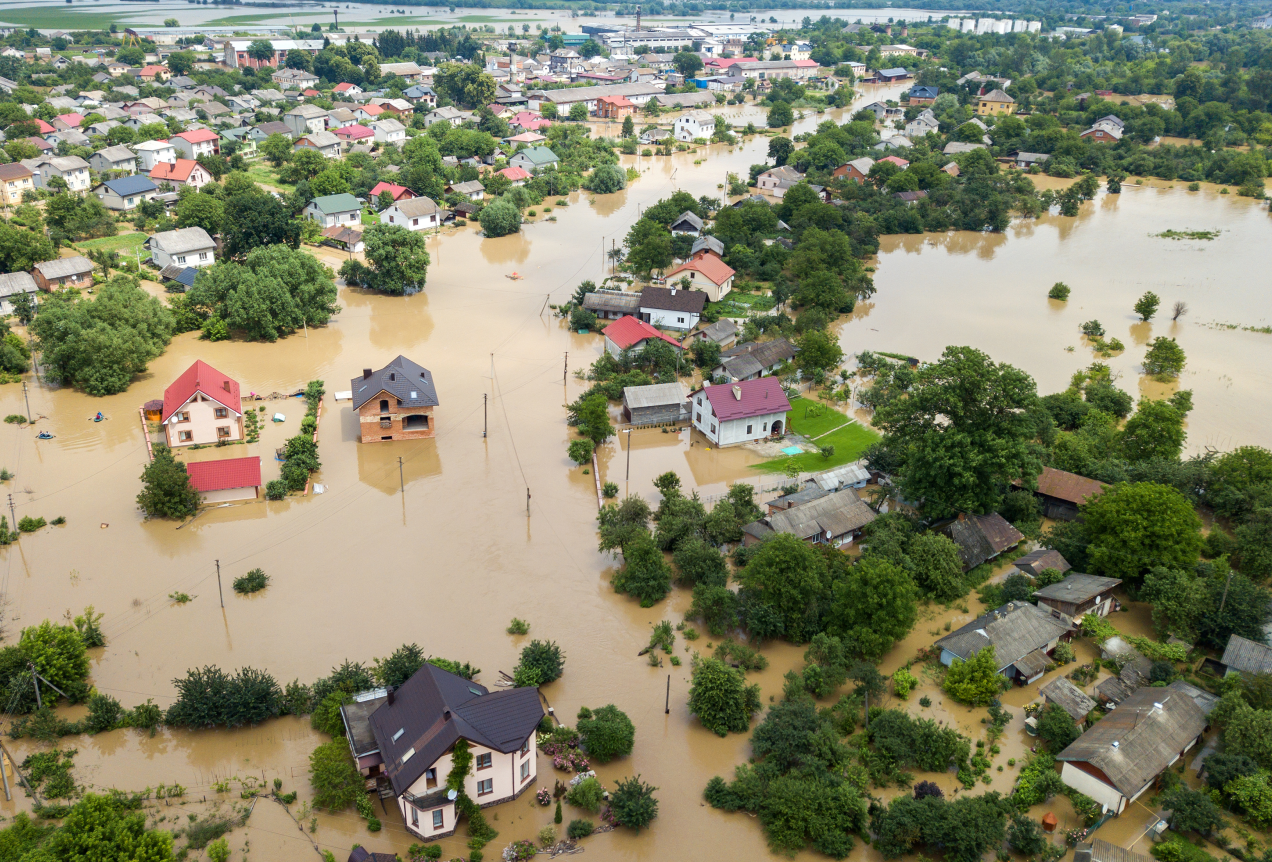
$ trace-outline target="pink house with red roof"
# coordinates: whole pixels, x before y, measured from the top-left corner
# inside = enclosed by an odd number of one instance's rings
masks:
[[[509,121],[510,125],[533,132],[551,126],[551,121],[545,118],[540,114],[529,111],[524,111],[516,113]]]
[[[334,93],[347,96],[358,96],[362,95],[364,91],[355,84],[347,82],[343,82],[336,85],[333,89]]]
[[[156,163],[149,173],[149,177],[156,185],[169,184],[174,187],[185,185],[197,191],[212,180],[210,173],[199,163],[190,159],[178,158],[173,163],[161,162]]]
[[[517,166],[511,166],[496,172],[505,177],[515,185],[522,185],[527,181],[532,178],[531,174],[522,168]]]
[[[740,444],[783,434],[786,426],[786,414],[792,407],[777,377],[761,377],[731,384],[709,386],[690,394],[692,425],[718,447]]]
[[[343,142],[350,144],[365,140],[374,140],[374,130],[360,124],[354,124],[340,128],[334,130],[334,134]]]
[[[204,155],[212,156],[219,153],[219,134],[209,129],[196,129],[181,132],[171,136],[168,141],[177,151],[180,157],[195,160]]]
[[[253,456],[212,461],[187,462],[186,467],[191,484],[200,495],[204,504],[228,502],[255,499],[259,496],[261,482],[261,464],[259,456]]]
[[[165,390],[161,418],[168,446],[175,447],[199,444],[203,445],[244,440],[244,429],[239,383],[199,359]]]
[[[606,351],[617,359],[624,351],[634,354],[641,353],[650,340],[661,340],[669,344],[679,352],[683,349],[681,344],[673,338],[664,334],[651,325],[629,315],[623,317],[606,327],[603,331]]]
[[[896,156],[888,156],[877,161],[880,163],[890,163],[894,164],[900,169],[905,170],[910,163],[906,160]]]
[[[735,271],[715,255],[705,255],[686,262],[668,272],[665,277],[668,284],[687,277],[690,283],[689,289],[704,290],[710,302],[717,302],[731,291]]]

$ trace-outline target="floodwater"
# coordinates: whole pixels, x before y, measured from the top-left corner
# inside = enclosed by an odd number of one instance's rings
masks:
[[[755,819],[705,808],[702,787],[750,755],[746,735],[716,738],[686,713],[690,655],[678,639],[681,667],[652,668],[638,655],[654,622],[682,617],[690,597],[679,589],[661,606],[644,610],[608,587],[614,561],[595,548],[595,479],[567,461],[563,408],[588,386],[572,373],[600,356],[600,336],[571,334],[544,304],[564,301],[582,279],[603,277],[603,249],[624,236],[640,210],[678,189],[715,197],[725,174],[763,160],[767,138],[663,158],[625,158],[643,174],[625,193],[594,198],[582,191],[515,236],[484,240],[472,226],[429,238],[432,263],[426,292],[401,299],[341,289],[342,312],[329,325],[270,344],[207,343],[183,334],[125,394],[98,399],[27,376],[36,428],[0,425],[0,465],[15,473],[6,490],[16,514],[68,518],[0,552],[0,582],[10,643],[23,626],[74,615],[90,604],[103,613],[108,645],[93,653],[93,683],[126,704],[172,702],[172,679],[205,664],[264,667],[282,681],[311,681],[345,659],[369,661],[405,642],[482,667],[485,682],[512,668],[526,639],[503,632],[514,615],[531,622],[531,636],[560,642],[567,657],[565,676],[543,690],[561,718],[571,722],[579,707],[614,703],[630,715],[638,728],[634,756],[599,770],[606,782],[636,772],[659,788],[661,817],[639,837],[622,830],[588,841],[604,859],[765,858],[768,854]],[[1266,392],[1268,335],[1202,327],[1210,320],[1255,324],[1267,313],[1254,273],[1267,215],[1240,198],[1129,186],[1123,196],[1087,204],[1077,218],[1018,223],[1003,235],[958,234],[888,239],[878,261],[878,294],[839,329],[846,350],[883,349],[934,358],[947,343],[970,343],[1032,372],[1049,392],[1091,357],[1064,353],[1081,320],[1097,315],[1129,348],[1114,364],[1129,379],[1149,332],[1177,333],[1191,361],[1184,383],[1197,393],[1190,444],[1267,443]],[[330,393],[401,352],[433,370],[441,402],[435,440],[361,445],[349,406],[326,397],[320,437],[322,495],[210,509],[186,525],[142,521],[134,505],[146,449],[138,410],[197,358],[240,380],[244,392],[291,392],[320,377]],[[319,740],[305,722],[286,718],[252,730],[159,733],[153,740],[128,730],[76,741],[79,781],[130,789],[179,781],[202,801],[214,781],[263,773],[306,797],[306,755]],[[717,495],[732,481],[754,477],[745,450],[709,451],[701,438],[649,428],[601,448],[601,477],[652,497],[652,477],[675,469],[686,489]],[[242,833],[273,860],[309,859],[310,836],[269,802]],[[314,839],[334,852],[359,841],[374,850],[403,852],[410,841],[391,817],[377,836],[345,813],[319,817]],[[528,795],[489,813],[503,843],[533,836],[551,817]],[[1129,319],[1132,300],[1148,287],[1193,307],[1181,324],[1134,325]],[[970,611],[932,614],[884,661],[888,672],[903,662]],[[774,644],[768,671],[755,675],[766,701],[780,696],[782,673],[802,664],[802,648]],[[288,418],[251,447],[231,447],[223,455],[269,454],[299,424],[302,404],[266,402]],[[944,703],[935,690],[933,714],[980,739],[979,713]],[[249,598],[234,595],[227,582],[257,566],[273,578],[268,590]],[[1146,236],[1168,228],[1223,228],[1214,243],[1175,243]],[[996,763],[1022,756],[1028,745],[1013,723]],[[1057,279],[1075,288],[1070,309],[1049,304],[1044,292]],[[19,385],[0,387],[0,412],[27,411]],[[447,856],[463,851],[462,835],[445,842]],[[177,590],[195,597],[185,606],[168,601]],[[810,130],[821,118],[810,114],[794,131]],[[883,88],[862,95],[869,100],[897,93]],[[991,788],[1011,786],[1006,768]],[[554,777],[544,761],[539,784]],[[11,745],[19,759],[31,744]]]

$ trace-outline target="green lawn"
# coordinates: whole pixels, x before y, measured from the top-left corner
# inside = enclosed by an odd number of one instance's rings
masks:
[[[709,302],[706,307],[708,311],[723,317],[746,317],[751,312],[765,312],[774,308],[776,304],[771,296],[735,292],[731,292],[726,298],[718,302]]]
[[[808,452],[792,457],[801,472],[818,472],[856,461],[869,446],[881,438],[871,429],[859,423],[853,422],[827,434],[815,441],[820,446],[834,446],[835,454],[829,458],[823,458],[819,452]],[[754,466],[757,470],[774,473],[782,473],[791,457],[782,456]]]
[[[69,5],[51,3],[42,7],[31,7],[0,10],[0,21],[26,28],[49,29],[65,29],[72,27],[77,30],[98,30],[108,28],[111,23],[118,23],[122,25],[136,14],[130,10],[121,10],[114,12],[93,12],[81,11],[83,4]]]
[[[362,211],[361,220],[361,224],[366,225],[376,224],[380,223],[380,219],[378,215],[368,207],[364,207]]]
[[[292,189],[295,185],[282,182],[278,177],[278,173],[263,161],[249,163],[247,173],[255,182],[284,190]]]
[[[803,397],[797,397],[791,400],[792,409],[788,414],[788,427],[790,431],[811,439],[845,424],[850,421],[847,415],[831,407]]]
[[[134,255],[148,237],[145,233],[136,232],[84,241],[74,244],[76,248],[84,251],[97,250],[117,251],[125,255]]]

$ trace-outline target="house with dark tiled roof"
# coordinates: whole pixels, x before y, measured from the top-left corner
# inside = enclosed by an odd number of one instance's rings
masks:
[[[1010,602],[980,616],[935,642],[934,646],[940,650],[940,661],[948,667],[956,661],[966,661],[986,647],[993,646],[999,674],[1020,684],[1030,683],[1042,676],[1055,648],[1061,640],[1069,640],[1074,629],[1068,618],[1026,602]]]
[[[970,515],[960,514],[945,530],[958,547],[965,572],[996,557],[1004,551],[1019,544],[1025,538],[1018,530],[997,513],[986,515]]]
[[[789,496],[796,499],[802,492],[808,499],[791,501],[792,505],[773,510],[765,517],[743,528],[743,545],[762,543],[769,534],[787,533],[811,544],[822,544],[837,548],[850,544],[860,535],[863,528],[875,519],[876,515],[860,498],[854,489],[846,488],[832,493],[816,486]]]
[[[173,447],[233,442],[244,439],[244,427],[239,383],[201,360],[193,364],[165,390],[161,418],[167,445]]]
[[[482,685],[427,663],[400,687],[368,692],[340,709],[348,740],[361,774],[384,788],[381,795],[394,797],[407,831],[419,840],[430,841],[451,835],[455,831],[458,811],[446,783],[453,751],[460,740],[466,741],[473,763],[464,783],[465,794],[483,809],[515,799],[534,786],[537,775],[536,729],[544,714],[537,688],[526,686],[491,691]]]
[[[378,370],[365,368],[361,376],[351,381],[353,411],[359,418],[361,443],[427,438],[435,436],[434,409],[440,403],[431,371],[400,355]]]
[[[713,379],[724,378],[732,382],[739,382],[769,375],[784,363],[795,359],[796,347],[786,338],[777,338],[769,341],[744,343],[722,351],[720,364],[712,372]]]
[[[1078,622],[1088,613],[1101,617],[1107,616],[1116,604],[1112,593],[1123,582],[1119,579],[1070,572],[1063,580],[1035,592],[1033,598],[1038,604],[1058,611]]]
[[[661,328],[690,331],[697,325],[708,297],[704,291],[679,289],[674,285],[670,288],[654,287],[646,287],[642,292],[639,307],[640,320]]]

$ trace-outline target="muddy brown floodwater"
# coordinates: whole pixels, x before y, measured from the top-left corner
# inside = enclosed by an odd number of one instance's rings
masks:
[[[566,675],[543,692],[567,722],[582,705],[617,704],[639,729],[634,756],[599,770],[606,781],[637,772],[660,789],[661,817],[639,837],[624,830],[592,838],[588,849],[606,859],[764,858],[769,855],[755,819],[705,808],[702,787],[749,756],[747,735],[717,738],[686,713],[689,666],[652,668],[636,655],[659,619],[679,620],[690,600],[682,589],[657,608],[643,610],[608,587],[613,560],[596,551],[594,479],[568,463],[562,407],[587,386],[571,373],[600,355],[600,336],[571,334],[543,305],[564,300],[581,280],[602,276],[603,250],[624,236],[640,210],[678,189],[715,197],[725,174],[764,160],[767,138],[749,142],[661,159],[625,158],[643,173],[624,193],[594,198],[579,192],[515,236],[484,240],[472,226],[429,239],[433,260],[425,293],[401,299],[341,289],[342,312],[329,325],[270,344],[207,343],[183,334],[125,394],[99,399],[28,376],[35,428],[0,425],[0,465],[16,474],[7,486],[17,515],[66,516],[67,524],[26,536],[0,553],[0,582],[10,643],[22,627],[95,607],[104,614],[108,646],[93,653],[93,682],[125,703],[172,703],[174,678],[205,664],[264,667],[282,681],[311,681],[345,659],[368,661],[405,642],[482,667],[487,682],[512,669],[527,638],[504,634],[513,615],[530,621],[532,637],[556,639],[567,655]],[[1076,218],[1017,223],[1003,235],[958,234],[888,238],[879,259],[878,294],[838,329],[847,353],[876,348],[934,358],[947,343],[970,343],[1034,373],[1045,391],[1061,388],[1071,371],[1092,361],[1075,333],[1079,321],[1096,316],[1129,347],[1113,364],[1133,390],[1140,387],[1134,366],[1149,334],[1177,334],[1191,361],[1183,383],[1197,393],[1189,445],[1268,443],[1268,335],[1204,328],[1204,322],[1267,323],[1260,267],[1268,216],[1240,198],[1129,186],[1121,198],[1101,197]],[[326,399],[320,439],[322,495],[210,509],[185,526],[142,520],[134,504],[146,451],[137,409],[198,358],[239,379],[245,392],[294,391],[316,377],[338,391],[365,366],[378,367],[401,352],[434,371],[440,399],[434,440],[361,446],[349,406]],[[178,781],[202,797],[216,780],[259,773],[307,796],[306,756],[319,740],[303,720],[285,719],[238,731],[162,731],[153,740],[128,730],[75,741],[80,781],[129,789]],[[708,451],[700,438],[652,430],[633,434],[630,489],[652,496],[651,477],[675,469],[686,487],[710,495],[753,475],[754,456],[740,450]],[[347,813],[320,817],[315,838],[339,856],[356,840],[375,850],[404,851],[410,840],[391,816],[376,836]],[[282,813],[269,806],[255,814],[246,834],[273,860],[311,859],[313,848]],[[511,839],[531,837],[551,816],[528,796],[490,812],[499,836],[491,854]],[[1136,325],[1129,319],[1132,300],[1147,288],[1192,306],[1184,322]],[[224,455],[261,454],[273,471],[272,447],[298,430],[303,404],[267,404],[287,417],[258,443]],[[780,695],[782,673],[801,662],[802,648],[775,644],[759,680],[765,701]],[[953,611],[924,620],[884,663],[889,671],[931,640],[929,631],[966,616]],[[236,596],[227,581],[256,566],[271,574],[271,587],[254,597]],[[602,478],[626,483],[627,453],[616,440],[600,451]],[[1146,236],[1168,228],[1221,228],[1213,243],[1170,242]],[[933,713],[980,737],[979,714],[942,702]],[[0,388],[0,412],[25,413],[20,386]],[[1075,288],[1068,307],[1048,303],[1045,289],[1059,279]],[[862,95],[865,101],[898,95],[885,87]],[[218,602],[217,560],[225,583],[225,609]],[[458,836],[444,842],[448,856],[464,851]],[[196,597],[183,606],[167,600],[175,590]],[[822,117],[809,113],[795,131],[810,130]],[[551,785],[552,769],[544,760],[539,783]],[[995,774],[994,789],[1006,789],[1012,776]],[[670,673],[670,715],[662,710]]]

